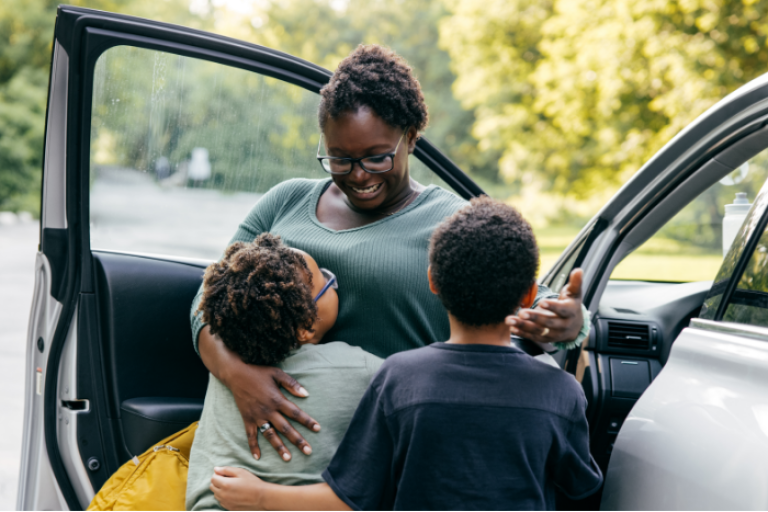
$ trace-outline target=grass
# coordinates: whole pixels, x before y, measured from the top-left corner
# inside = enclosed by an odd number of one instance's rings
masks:
[[[713,280],[722,262],[722,254],[701,251],[698,247],[668,239],[654,238],[623,260],[614,270],[611,279],[687,282],[709,280]],[[551,267],[566,247],[578,235],[579,229],[559,226],[551,226],[544,228],[534,228],[539,246],[541,257],[540,275]]]

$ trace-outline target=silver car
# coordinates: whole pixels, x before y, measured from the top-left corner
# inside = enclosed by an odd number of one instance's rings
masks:
[[[59,7],[55,29],[46,130],[40,242],[27,350],[25,422],[18,509],[82,509],[119,465],[200,417],[208,374],[192,347],[188,311],[206,265],[215,259],[259,195],[284,179],[319,175],[315,155],[317,94],[330,75],[327,70],[275,50],[195,30],[126,16],[71,7]],[[588,398],[592,453],[607,475],[602,494],[575,506],[610,509],[768,509],[768,487],[764,484],[768,452],[768,272],[764,271],[768,250],[768,192],[762,187],[768,176],[768,76],[753,81],[718,103],[672,140],[628,182],[588,224],[541,281],[558,291],[574,266],[585,269],[584,302],[592,314],[593,330],[583,348],[557,354],[557,362],[580,381]],[[661,233],[675,231],[685,222],[709,242],[722,234],[722,201],[736,193],[747,193],[743,216],[731,219],[721,268],[703,281],[676,283],[652,279],[632,282],[612,279],[616,268]],[[484,192],[424,138],[418,144],[411,167],[419,182],[442,184],[466,199]]]

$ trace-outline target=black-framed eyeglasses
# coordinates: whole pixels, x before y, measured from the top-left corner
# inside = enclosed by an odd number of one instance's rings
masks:
[[[317,158],[325,172],[335,175],[345,175],[351,173],[355,163],[358,163],[363,170],[372,174],[378,174],[388,172],[394,168],[394,158],[404,137],[408,132],[409,128],[406,128],[399,140],[394,150],[390,153],[386,153],[359,158],[336,157],[321,155],[321,150],[325,138],[321,135],[320,141],[318,147]]]
[[[326,280],[326,282],[324,286],[314,299],[316,303],[329,288],[338,289],[338,282],[336,277],[329,269],[320,268],[319,270]]]

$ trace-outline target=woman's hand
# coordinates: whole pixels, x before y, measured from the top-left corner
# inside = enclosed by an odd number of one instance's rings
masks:
[[[228,510],[265,510],[261,502],[263,490],[271,484],[266,483],[248,471],[241,468],[223,467],[216,467],[211,482],[210,489],[221,506]]]
[[[568,284],[561,290],[560,295],[557,299],[543,299],[535,309],[523,309],[515,316],[506,317],[506,322],[510,327],[513,334],[542,344],[572,341],[577,337],[583,325],[583,321],[581,292],[583,273],[582,269],[575,269],[571,272]]]
[[[243,419],[250,449],[256,459],[261,457],[260,449],[258,441],[259,427],[268,422],[273,426],[264,432],[264,436],[285,461],[290,461],[291,455],[278,434],[280,432],[306,455],[311,454],[311,446],[291,424],[286,417],[298,422],[316,433],[321,428],[317,422],[284,396],[280,391],[281,386],[297,397],[305,397],[309,394],[297,381],[278,368],[245,364],[239,357],[228,349],[218,337],[211,335],[208,325],[201,332],[199,338],[199,349],[202,360],[211,373],[230,389]]]

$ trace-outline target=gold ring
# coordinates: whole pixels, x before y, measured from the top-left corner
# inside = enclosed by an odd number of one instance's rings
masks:
[[[542,337],[547,335],[550,331],[551,330],[547,327],[545,327],[541,334]]]

